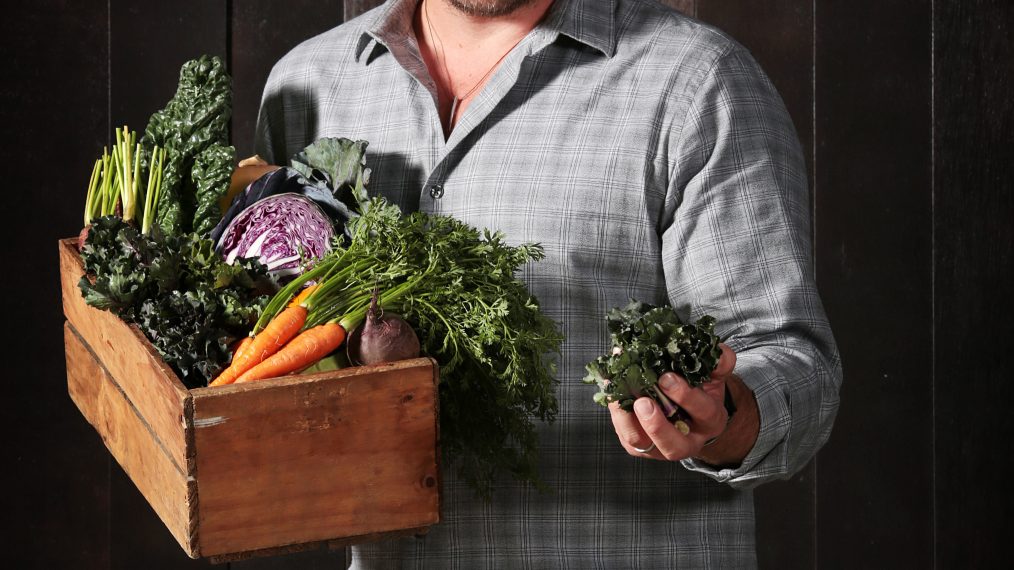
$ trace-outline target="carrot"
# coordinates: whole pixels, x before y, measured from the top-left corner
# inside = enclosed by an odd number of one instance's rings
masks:
[[[287,307],[297,306],[303,303],[309,295],[313,293],[313,291],[317,289],[319,285],[315,284],[316,285],[311,285],[305,288],[291,301]]]
[[[307,313],[306,308],[298,305],[292,307],[288,307],[271,320],[261,333],[253,337],[251,342],[236,352],[231,365],[208,385],[215,386],[233,383],[237,378],[275,353],[284,346],[290,340],[297,335],[305,322]]]
[[[209,383],[209,386],[218,386],[233,383],[240,373],[234,368],[233,363],[236,363],[243,353],[249,349],[253,342],[254,337],[246,336],[235,344],[235,349],[233,350],[232,363],[217,376],[213,381]]]
[[[346,330],[339,324],[330,322],[306,330],[294,338],[280,350],[245,372],[236,379],[235,383],[243,383],[281,376],[296,372],[313,364],[339,347],[346,338]]]
[[[232,361],[235,361],[238,355],[248,349],[252,342],[253,338],[252,336],[245,336],[235,344],[233,352]]]

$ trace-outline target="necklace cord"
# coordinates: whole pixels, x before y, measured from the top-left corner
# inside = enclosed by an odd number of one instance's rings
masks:
[[[428,10],[429,0],[424,0],[424,13],[430,34],[437,41],[439,45],[441,61],[452,99],[452,111],[450,119],[453,122],[453,115],[459,103],[471,96],[484,82],[507,56],[512,51],[519,45],[528,34],[523,35],[505,52],[500,56],[477,82],[463,95],[459,97],[454,93],[450,75],[447,65],[447,59],[442,40],[436,32],[433,26]]]

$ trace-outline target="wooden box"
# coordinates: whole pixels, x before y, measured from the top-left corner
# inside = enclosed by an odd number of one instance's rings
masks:
[[[439,481],[437,439],[437,366],[430,358],[306,375],[298,375],[248,384],[187,390],[141,332],[111,313],[86,306],[77,285],[85,270],[71,238],[59,243],[69,393],[73,401],[188,555],[221,561],[329,545],[333,547],[411,533],[418,534],[439,521]]]

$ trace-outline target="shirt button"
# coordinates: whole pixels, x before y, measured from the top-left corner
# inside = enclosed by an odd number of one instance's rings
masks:
[[[439,199],[443,197],[444,193],[444,187],[438,184],[430,186],[429,194],[431,198],[435,199]]]

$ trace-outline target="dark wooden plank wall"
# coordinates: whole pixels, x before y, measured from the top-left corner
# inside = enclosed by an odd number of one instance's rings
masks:
[[[934,287],[935,350],[933,354],[936,416],[934,446],[936,563],[941,568],[977,568],[1002,567],[1000,552],[1007,552],[1013,533],[1014,496],[1010,490],[1006,460],[1014,431],[1014,416],[1008,410],[1014,394],[1010,373],[1010,358],[1014,351],[1014,336],[1011,332],[1014,309],[1014,83],[1014,3],[1009,0],[967,0],[963,2],[935,2],[934,108]]]
[[[811,0],[665,0],[670,5],[725,30],[751,50],[782,93],[804,146],[812,182],[816,275],[844,357],[846,377],[837,427],[827,447],[797,477],[757,489],[758,552],[764,568],[942,568],[999,566],[1010,527],[1011,497],[998,464],[1014,423],[1004,404],[1012,395],[1004,364],[1011,351],[1014,145],[1011,63],[1014,5],[1005,0],[818,3]],[[11,568],[198,568],[208,563],[188,560],[65,395],[54,242],[77,231],[90,164],[117,124],[142,129],[149,114],[172,96],[180,63],[202,52],[226,56],[235,81],[233,137],[241,157],[250,154],[261,89],[273,62],[295,44],[379,4],[378,0],[176,0],[170,4],[117,0],[48,0],[19,6],[0,22],[5,73],[0,95],[1,144],[9,165],[6,220],[0,227],[5,277],[5,322],[18,323],[18,334],[4,336],[14,413],[2,417],[8,434],[2,509],[8,516],[6,561]],[[339,568],[344,555],[321,551],[231,564],[224,568]]]

